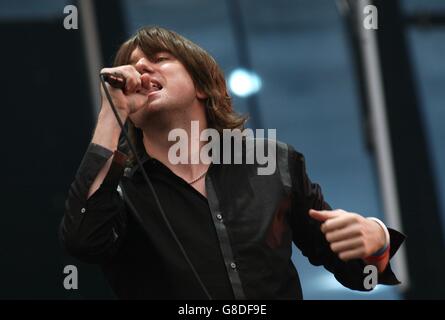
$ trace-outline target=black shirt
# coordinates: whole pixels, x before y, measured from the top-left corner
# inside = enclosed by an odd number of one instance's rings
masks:
[[[192,263],[213,299],[234,299],[231,286],[227,277],[223,259],[221,253],[207,198],[200,193],[159,161],[153,158],[144,160],[145,171],[150,172],[150,178],[155,188],[170,224],[182,244]],[[187,279],[192,277],[180,254],[174,244],[170,247],[169,239],[171,235],[167,232],[158,235],[155,241],[160,247],[160,252],[170,252],[179,255],[174,258],[186,274]],[[156,207],[152,203],[143,201],[142,198],[151,195],[139,171],[134,182],[135,187],[134,192],[139,194],[141,201],[142,212],[151,212],[155,211],[160,214]],[[202,294],[199,287],[194,283],[195,279],[191,278],[192,288],[197,291],[198,297]],[[184,282],[180,277],[174,276],[170,279],[180,284]],[[169,284],[164,280],[163,286],[173,287],[173,284]],[[156,259],[151,263],[157,263]]]
[[[169,222],[213,299],[302,299],[302,294],[297,272],[291,260],[292,240],[313,265],[325,265],[343,285],[356,290],[363,290],[364,264],[362,260],[343,262],[330,249],[320,229],[320,223],[310,218],[308,209],[331,209],[324,200],[319,186],[311,182],[307,176],[303,156],[286,144],[276,143],[277,167],[273,175],[263,176],[257,174],[258,164],[242,165],[211,164],[206,177],[207,199],[160,162],[144,154],[143,164],[156,190]],[[84,261],[99,264],[118,298],[143,299],[203,299],[207,298],[169,230],[139,169],[125,169],[125,157],[117,150],[110,169],[101,187],[87,200],[88,190],[100,170],[114,152],[91,143],[84,157],[68,195],[65,214],[61,224],[61,239],[69,253]],[[403,240],[403,235],[389,228],[391,239],[391,256],[395,253]],[[379,277],[379,283],[399,284],[389,266]]]

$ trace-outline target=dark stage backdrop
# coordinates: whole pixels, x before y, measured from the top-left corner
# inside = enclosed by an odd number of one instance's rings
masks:
[[[0,24],[0,37],[2,44],[0,55],[2,77],[0,81],[2,113],[2,182],[0,186],[2,198],[0,244],[0,298],[104,298],[112,296],[109,289],[97,267],[82,264],[65,255],[57,239],[57,233],[67,191],[92,134],[93,117],[80,30],[64,30],[60,18],[53,21],[35,21]],[[69,264],[75,264],[79,271],[79,290],[67,291],[63,286],[63,268]]]

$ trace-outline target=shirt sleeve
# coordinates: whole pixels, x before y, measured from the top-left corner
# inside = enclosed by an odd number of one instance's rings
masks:
[[[118,249],[126,230],[126,211],[124,203],[116,189],[124,171],[127,156],[119,151],[114,152],[92,142],[88,147],[73,181],[69,189],[67,198],[65,202],[65,211],[60,225],[59,234],[60,241],[68,253],[85,262],[92,263],[101,263],[113,256]],[[87,199],[89,189],[100,171],[113,154],[114,156],[110,168],[103,182],[96,192]]]
[[[365,263],[362,259],[356,259],[345,262],[340,259],[331,249],[320,228],[321,223],[309,216],[309,209],[324,210],[331,210],[330,206],[324,199],[322,191],[319,185],[311,181],[307,175],[304,156],[289,146],[289,165],[292,182],[292,193],[293,198],[290,222],[293,233],[293,240],[296,245],[301,251],[303,255],[307,257],[311,264],[318,266],[322,265],[329,271],[334,274],[335,278],[343,285],[353,290],[370,291],[364,287],[364,279],[368,275],[364,273]],[[390,258],[394,255],[404,240],[404,236],[395,230],[388,228],[390,239]],[[378,283],[392,285],[400,283],[392,271],[389,263],[384,271],[378,275]]]

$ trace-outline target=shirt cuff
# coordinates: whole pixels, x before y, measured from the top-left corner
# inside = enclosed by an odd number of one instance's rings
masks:
[[[386,252],[390,245],[390,237],[389,232],[386,226],[380,219],[373,217],[371,217],[367,218],[376,222],[381,226],[384,231],[385,235],[385,245],[380,249],[371,256],[373,257],[377,257],[382,255]]]
[[[93,153],[103,157],[107,159],[111,157],[113,155],[113,151],[105,147],[95,143],[90,143],[90,145],[88,147],[87,153],[88,152]]]

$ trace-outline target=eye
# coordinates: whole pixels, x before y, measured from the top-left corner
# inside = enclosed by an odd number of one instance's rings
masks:
[[[163,61],[168,60],[168,57],[166,56],[158,56],[154,59],[156,63],[162,62]]]

